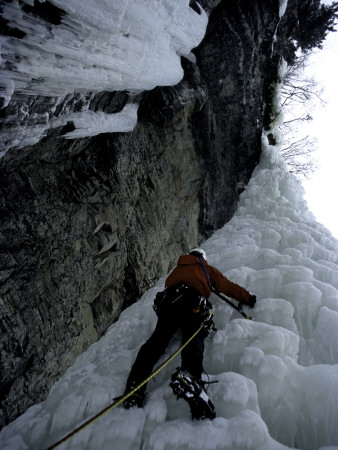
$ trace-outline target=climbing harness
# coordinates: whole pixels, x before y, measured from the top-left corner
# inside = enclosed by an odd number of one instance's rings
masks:
[[[183,283],[181,284],[167,288],[163,291],[157,293],[154,301],[153,308],[157,315],[167,314],[168,308],[172,308],[174,305],[178,305],[177,313],[180,314],[180,308],[185,309],[189,306],[194,316],[198,317],[201,323],[203,322],[205,326],[204,331],[204,337],[213,337],[217,330],[214,325],[212,310],[212,304],[203,296],[199,294],[199,292]],[[179,300],[184,299],[185,307]]]
[[[241,303],[237,306],[233,303],[226,297],[223,295],[222,295],[213,288],[212,287],[212,292],[228,304],[238,312],[246,319],[248,320],[252,320],[252,317],[247,315],[246,314],[244,311]]]
[[[170,356],[156,369],[145,379],[141,382],[134,388],[125,394],[117,398],[109,405],[92,417],[88,419],[72,431],[56,442],[51,446],[46,449],[51,450],[57,447],[67,441],[88,426],[119,405],[130,396],[133,394],[151,379],[155,376],[170,362],[195,338],[200,331],[204,329],[207,325],[203,322],[194,334],[176,351]]]

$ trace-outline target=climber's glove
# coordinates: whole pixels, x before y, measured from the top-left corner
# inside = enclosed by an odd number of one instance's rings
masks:
[[[255,295],[251,295],[251,296],[248,302],[248,306],[251,308],[253,308],[256,302],[256,297]]]

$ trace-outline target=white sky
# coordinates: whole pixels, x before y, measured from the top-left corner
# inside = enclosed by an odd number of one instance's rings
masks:
[[[333,32],[328,35],[323,49],[311,57],[311,64],[307,70],[322,86],[324,90],[321,96],[327,103],[324,108],[319,107],[312,111],[313,120],[311,123],[311,128],[314,136],[318,138],[318,150],[315,154],[315,157],[318,161],[318,168],[309,180],[303,181],[303,185],[306,191],[306,199],[310,209],[316,217],[317,221],[321,223],[328,228],[335,237],[338,238],[338,210],[336,205],[338,190],[338,174],[337,169],[338,165],[337,118],[338,90],[338,32]],[[322,3],[331,4],[330,0]]]

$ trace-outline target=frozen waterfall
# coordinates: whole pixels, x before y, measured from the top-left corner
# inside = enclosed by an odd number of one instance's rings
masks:
[[[232,220],[203,244],[209,263],[217,267],[230,279],[242,285],[258,296],[253,321],[245,320],[217,297],[211,296],[218,332],[212,340],[206,339],[204,366],[211,380],[220,381],[209,386],[209,394],[216,406],[217,418],[212,421],[192,422],[187,404],[182,400],[177,401],[168,385],[171,374],[180,363],[178,356],[148,386],[149,395],[144,409],[125,410],[121,407],[116,408],[66,442],[61,448],[82,449],[112,448],[118,450],[228,449],[277,450],[288,447],[309,450],[338,448],[338,349],[336,344],[338,336],[338,243],[327,229],[315,221],[303,199],[303,188],[288,171],[277,150],[264,140],[261,161],[241,198],[238,210]],[[0,449],[44,449],[85,420],[104,408],[123,392],[128,373],[140,346],[150,335],[157,319],[151,306],[156,292],[162,289],[165,280],[159,280],[156,286],[144,295],[138,302],[127,309],[101,340],[91,346],[53,387],[46,401],[32,407],[0,433]],[[179,346],[179,336],[175,336],[162,359],[169,356]]]

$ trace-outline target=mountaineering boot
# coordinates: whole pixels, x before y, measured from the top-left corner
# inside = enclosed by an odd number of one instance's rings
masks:
[[[131,409],[129,408],[135,407],[142,408],[145,402],[146,395],[144,391],[140,388],[124,400],[124,405],[125,409]],[[137,385],[137,383],[131,383],[125,393],[132,391]]]
[[[209,398],[204,388],[204,382],[185,371],[179,368],[178,367],[172,376],[170,386],[177,398],[182,398],[187,401],[191,409],[192,419],[202,420],[203,419],[214,419],[216,415],[215,407]]]

